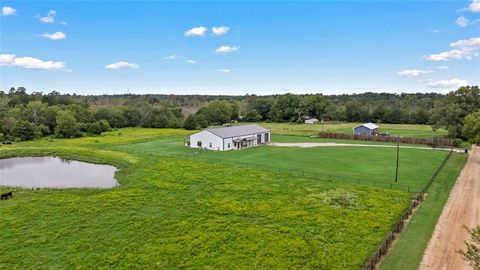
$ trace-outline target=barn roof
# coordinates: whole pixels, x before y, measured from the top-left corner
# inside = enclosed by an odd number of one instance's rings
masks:
[[[255,124],[251,124],[253,125],[244,125],[229,127],[211,128],[206,130],[222,138],[229,138],[233,137],[249,135],[259,133],[269,132],[269,130]]]
[[[355,128],[363,126],[369,129],[375,129],[379,128],[379,126],[372,123],[365,123],[367,124],[362,124],[355,127],[354,126],[354,130]]]

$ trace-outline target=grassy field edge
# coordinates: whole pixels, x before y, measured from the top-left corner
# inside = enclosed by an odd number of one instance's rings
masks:
[[[413,215],[407,227],[381,263],[379,269],[392,270],[398,269],[399,270],[417,269],[420,263],[425,249],[432,235],[437,222],[442,212],[444,206],[449,196],[451,190],[467,159],[467,156],[462,154],[453,154],[432,184],[425,200],[419,207]]]

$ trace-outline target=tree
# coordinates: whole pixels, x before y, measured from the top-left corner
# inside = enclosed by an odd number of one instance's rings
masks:
[[[372,121],[374,122],[381,123],[386,121],[386,117],[388,113],[387,109],[386,108],[383,104],[380,104],[374,109],[371,115]]]
[[[114,128],[118,128],[125,127],[127,123],[122,111],[121,108],[115,107],[109,107],[107,108],[101,108],[97,110],[95,114],[95,118],[97,121],[100,120],[104,120],[108,121],[109,125]]]
[[[287,94],[279,96],[276,99],[270,110],[270,115],[273,120],[280,122],[291,121],[295,121],[299,116],[298,108],[299,108],[300,101],[299,96],[288,93]]]
[[[301,114],[310,116],[311,117],[321,118],[326,112],[326,109],[329,104],[329,103],[328,99],[324,96],[320,94],[316,94],[314,95],[309,95],[305,96],[300,100],[300,104],[299,105]]]
[[[449,93],[446,97],[435,104],[433,113],[428,121],[434,129],[442,127],[448,130],[449,137],[462,138],[462,130],[464,119],[466,116],[480,108],[480,89],[476,86],[464,86],[466,87],[461,87],[457,90]]]
[[[247,122],[258,122],[262,120],[262,116],[255,110],[251,110],[245,115],[244,120]]]
[[[472,143],[480,144],[480,110],[477,110],[479,111],[470,114],[465,117],[464,124],[462,131],[463,136],[467,139]]]
[[[420,108],[415,111],[415,112],[411,114],[412,123],[419,124],[427,124],[429,117],[429,112],[422,108]]]
[[[257,98],[252,100],[248,103],[247,110],[250,111],[254,110],[258,112],[261,116],[261,120],[268,120],[269,118],[270,110],[273,104],[273,100],[269,99],[261,99],[257,97]]]
[[[369,111],[368,113],[368,108],[366,108],[364,104],[363,104],[359,101],[355,99],[349,101],[345,103],[345,108],[346,120],[349,122],[357,122],[368,121]]]
[[[0,122],[0,131],[5,134],[7,135],[12,133],[12,131],[15,127],[17,122],[15,118],[11,116],[6,116],[8,117],[4,117]]]
[[[222,100],[214,100],[209,102],[206,106],[201,108],[197,111],[196,115],[203,115],[208,122],[214,124],[222,124],[230,122],[232,120],[238,119],[239,110],[239,106],[234,102]]]
[[[16,123],[15,127],[12,132],[12,135],[17,138],[19,138],[23,141],[32,140],[38,136],[35,129],[35,125],[30,122],[22,120],[21,120]]]
[[[470,229],[466,227],[467,230],[470,235],[471,239],[470,241],[465,241],[466,246],[466,250],[458,250],[457,252],[462,255],[463,259],[469,263],[475,270],[480,270],[480,226],[477,225],[475,228]]]
[[[200,128],[205,128],[209,126],[208,122],[203,114],[200,114],[195,116],[196,120],[197,123]]]
[[[55,135],[60,138],[72,138],[80,136],[80,132],[79,127],[77,124],[77,121],[74,116],[73,112],[66,110],[62,111],[57,112],[57,125],[55,129]]]
[[[388,123],[398,124],[408,122],[408,118],[406,115],[405,111],[400,108],[396,107],[386,113],[385,122]]]
[[[188,130],[195,130],[197,127],[197,123],[194,115],[191,114],[184,120],[183,127],[184,128]]]
[[[111,128],[108,122],[109,121],[103,120],[98,121],[96,122],[98,123],[100,127],[102,132],[105,132],[110,130]]]

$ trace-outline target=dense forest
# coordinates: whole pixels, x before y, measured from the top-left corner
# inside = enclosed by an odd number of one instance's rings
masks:
[[[434,93],[397,94],[385,93],[372,93],[335,95],[309,94],[300,95],[290,94],[263,96],[250,95],[236,96],[180,95],[136,95],[132,94],[87,96],[64,94],[55,91],[47,94],[38,92],[28,93],[24,87],[12,88],[6,93],[0,91],[0,140],[30,140],[46,136],[53,136],[61,138],[70,138],[88,135],[95,135],[113,128],[130,127],[184,127],[188,129],[195,129],[235,121],[256,122],[260,121],[283,122],[301,122],[304,117],[313,117],[328,121],[428,124],[435,128],[447,128],[450,137],[480,142],[480,92],[477,86],[467,86],[445,95]]]

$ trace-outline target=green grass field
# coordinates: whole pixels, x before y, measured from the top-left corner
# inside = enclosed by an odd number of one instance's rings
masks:
[[[133,144],[116,148],[143,153],[158,153],[187,154],[196,153],[196,159],[249,163],[288,170],[303,171],[311,175],[329,179],[336,175],[338,181],[342,178],[366,180],[373,185],[372,181],[376,181],[379,186],[383,183],[392,183],[393,186],[407,191],[407,185],[411,187],[410,191],[420,190],[446,156],[447,151],[441,151],[401,148],[400,153],[398,182],[394,184],[396,160],[396,148],[368,147],[330,147],[296,148],[264,146],[238,151],[231,151],[219,152],[194,149],[183,146],[183,138],[169,138],[169,139]],[[291,136],[273,135],[271,141],[278,142],[330,142],[336,140]]]
[[[421,262],[422,256],[424,251],[427,246],[435,228],[437,221],[441,214],[450,192],[461,170],[467,159],[467,155],[462,155],[454,154],[433,183],[425,200],[415,212],[408,225],[405,231],[401,234],[399,239],[394,245],[380,265],[380,269],[391,270],[410,270],[418,269]]]
[[[316,125],[308,124],[278,123],[258,123],[261,125],[271,130],[273,134],[298,135],[316,136],[321,131],[337,133],[344,133],[351,134],[353,127],[358,125],[361,123],[357,123],[333,122],[335,123],[315,124]],[[388,132],[393,136],[399,135],[405,137],[429,138],[440,137],[445,137],[447,134],[446,130],[440,129],[433,131],[431,126],[426,125],[404,124],[378,124],[380,127],[378,132]]]
[[[134,151],[113,151],[113,145],[126,143],[130,145],[137,140],[145,143],[145,133],[153,130],[131,129],[118,131],[101,137],[69,140],[45,140],[0,147],[0,157],[53,155],[100,163],[112,164],[121,169],[115,174],[121,186],[110,190],[79,189],[63,190],[38,190],[14,189],[14,199],[0,202],[0,268],[61,268],[168,268],[217,268],[262,269],[285,268],[346,269],[360,268],[408,204],[409,193],[362,186],[352,186],[239,167],[138,154]],[[179,132],[159,130],[164,134],[146,135],[154,139],[176,137]],[[340,204],[343,197],[353,198],[354,206]],[[2,187],[0,192],[12,190]]]
[[[411,195],[406,192],[331,181],[321,181],[305,177],[210,162],[163,157],[149,154],[164,152],[186,154],[199,150],[183,147],[183,139],[190,131],[170,129],[139,129],[129,128],[107,133],[98,137],[63,140],[46,139],[0,147],[0,157],[53,155],[90,162],[111,164],[119,168],[116,175],[120,186],[110,190],[81,189],[59,190],[38,190],[14,189],[14,199],[0,202],[0,268],[26,269],[51,268],[57,269],[124,268],[266,269],[291,268],[314,269],[358,269],[363,265],[408,205]],[[341,171],[349,176],[392,178],[394,148],[341,147],[300,149],[265,146],[241,151],[219,152],[203,152],[199,155],[207,158],[240,160],[297,169],[312,169],[317,172]],[[441,163],[447,152],[402,148],[400,178],[401,182],[420,183]],[[0,192],[13,189],[0,186]]]

